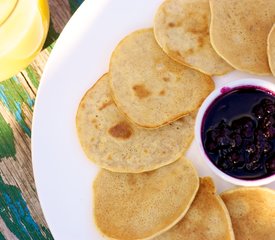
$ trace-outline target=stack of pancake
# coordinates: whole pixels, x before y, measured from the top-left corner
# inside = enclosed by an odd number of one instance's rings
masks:
[[[93,184],[94,198],[94,216],[98,228],[107,238],[125,240],[149,239],[160,240],[229,240],[260,239],[271,240],[275,233],[275,193],[271,190],[260,188],[245,188],[228,191],[219,196],[210,177],[200,178],[191,162],[183,156],[193,140],[196,113],[203,101],[214,89],[214,82],[210,76],[228,73],[235,68],[259,74],[266,74],[275,68],[275,30],[268,35],[266,31],[262,34],[269,40],[268,48],[270,54],[263,54],[263,48],[257,47],[257,51],[249,52],[250,57],[246,58],[239,53],[239,59],[230,58],[232,54],[227,54],[228,47],[233,52],[228,42],[225,46],[219,43],[221,36],[215,32],[223,25],[221,33],[225,35],[232,30],[236,31],[233,39],[242,43],[247,39],[254,44],[248,32],[228,26],[232,18],[232,24],[242,18],[240,9],[234,10],[230,3],[240,7],[249,1],[209,0],[190,0],[167,0],[160,7],[155,17],[154,28],[135,31],[123,39],[114,50],[110,62],[109,72],[105,74],[87,92],[79,105],[76,120],[78,134],[81,145],[88,158],[102,168]],[[257,23],[271,27],[275,20],[275,5],[273,1],[266,1],[265,12],[269,14],[268,20]],[[221,14],[219,8],[230,9],[230,14]],[[255,19],[261,18],[261,14],[255,11]],[[261,209],[262,214],[258,214],[257,208]],[[268,55],[271,68],[268,67]],[[269,4],[274,6],[271,11]],[[259,4],[263,1],[253,1]]]

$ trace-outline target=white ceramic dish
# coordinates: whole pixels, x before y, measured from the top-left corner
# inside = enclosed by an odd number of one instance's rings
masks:
[[[200,108],[196,119],[195,130],[195,138],[196,142],[199,147],[202,158],[209,167],[216,175],[221,177],[224,180],[228,182],[236,185],[245,186],[258,186],[265,185],[271,183],[275,181],[275,175],[260,179],[256,180],[244,180],[235,178],[228,175],[223,172],[216,167],[210,160],[205,152],[203,145],[201,136],[201,132],[204,116],[206,112],[213,102],[220,96],[224,94],[223,90],[227,88],[232,89],[244,86],[255,86],[255,88],[260,87],[275,93],[275,84],[270,82],[252,78],[249,79],[242,79],[228,83],[217,88],[207,97]]]
[[[39,197],[45,216],[55,240],[99,240],[104,239],[97,231],[93,221],[92,198],[92,183],[98,168],[85,157],[78,142],[75,126],[75,116],[79,102],[88,88],[92,86],[99,77],[108,70],[109,59],[113,49],[124,36],[137,29],[152,27],[155,12],[163,0],[140,0],[136,1],[122,0],[86,0],[70,21],[59,38],[52,52],[44,72],[39,89],[34,112],[32,139],[32,151],[34,174]],[[220,192],[233,186],[215,175],[199,154],[199,147],[193,143],[187,155],[193,162],[201,176],[211,176]],[[252,75],[241,73],[236,71],[228,75],[215,78],[216,84],[218,86],[237,79],[256,77]],[[273,77],[260,77],[270,81],[275,81]],[[275,190],[275,183],[267,186]]]

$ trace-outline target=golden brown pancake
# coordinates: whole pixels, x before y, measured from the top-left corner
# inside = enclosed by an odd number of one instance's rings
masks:
[[[146,29],[132,33],[122,40],[113,53],[110,64],[111,84],[114,100],[121,111],[125,113],[130,120],[138,125],[149,128],[156,128],[178,119],[185,115],[195,111],[214,88],[214,82],[210,77],[197,71],[176,62],[168,57],[156,43],[152,29]]]
[[[274,24],[269,34],[268,39],[268,53],[269,65],[271,70],[273,74],[274,77],[275,75],[275,24]]]
[[[106,74],[90,89],[86,93],[79,106],[76,119],[77,131],[81,145],[88,158],[101,167],[116,172],[142,172],[152,170],[168,164],[175,161],[181,157],[188,148],[193,138],[194,130],[195,114],[187,116],[161,128],[151,130],[139,127],[128,121],[126,117],[119,112],[113,101],[109,85],[110,75]]]
[[[195,196],[199,186],[199,180],[196,171],[191,162],[183,158],[169,165],[150,172],[137,174],[114,173],[106,170],[101,170],[94,183],[94,215],[97,226],[102,233],[107,237],[113,239],[133,240],[142,239],[149,239],[167,230],[176,224],[185,214],[189,208]]]
[[[228,209],[232,222],[236,240],[274,240],[275,232],[275,191],[270,189],[257,187],[251,188],[247,188],[238,188],[224,192],[221,196]]]
[[[163,50],[173,59],[183,64],[210,75],[222,75],[233,70],[233,68],[218,55],[212,47],[209,36],[210,12],[209,0],[165,0],[156,13],[154,24],[154,32],[157,41]]]
[[[239,70],[254,74],[265,75],[271,74],[268,62],[267,51],[267,38],[271,28],[275,20],[275,0],[241,0],[210,0],[211,15],[210,36],[212,45],[219,55],[235,68]]]
[[[234,235],[230,218],[228,211],[220,196],[216,194],[216,190],[213,182],[210,177],[200,178],[200,185],[199,190],[190,208],[187,213],[180,222],[176,224],[173,228],[153,239],[154,240],[234,240]]]

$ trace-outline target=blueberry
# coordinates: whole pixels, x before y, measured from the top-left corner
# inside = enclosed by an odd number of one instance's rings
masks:
[[[232,152],[232,149],[230,148],[222,148],[218,150],[218,154],[220,158],[226,159],[228,155],[228,154]]]
[[[207,139],[212,141],[215,142],[217,137],[218,137],[219,133],[217,130],[211,130],[209,131],[208,131],[206,135],[207,135]]]
[[[243,169],[245,167],[245,163],[246,163],[244,158],[243,155],[240,155],[239,159],[238,160],[235,164],[235,166],[239,169]]]
[[[274,138],[275,136],[275,128],[272,126],[268,126],[270,127],[266,127],[263,132],[264,136],[269,139]]]
[[[249,157],[249,161],[246,164],[246,169],[250,171],[254,171],[260,168],[262,165],[260,160],[261,156],[257,151],[255,154],[251,154]]]
[[[230,160],[231,159],[233,162],[233,163],[237,162],[239,160],[240,156],[241,155],[237,152],[235,151],[233,152],[228,156]]]
[[[254,133],[254,123],[251,121],[252,122],[248,121],[243,127],[242,132],[241,130],[241,135],[246,138],[250,138],[253,137]]]
[[[251,161],[253,162],[246,163],[246,169],[249,171],[254,171],[260,169],[261,165],[261,163],[257,161]]]
[[[249,155],[249,162],[256,162],[260,161],[261,155],[262,154],[258,151],[257,151],[254,153]]]
[[[216,130],[218,131],[219,135],[226,136],[230,134],[231,132],[231,130],[229,126],[226,122],[225,120],[221,120],[221,122],[217,125]]]
[[[264,99],[252,109],[252,113],[254,114],[257,119],[262,119],[267,115],[271,115],[275,113],[275,103],[270,99]]]
[[[266,114],[273,114],[275,112],[275,108],[274,104],[270,105],[269,105],[264,108],[266,109],[264,109]]]
[[[272,143],[266,142],[265,142],[263,146],[263,151],[265,154],[270,152],[273,148],[273,147]]]
[[[223,158],[219,158],[217,163],[218,167],[222,170],[229,170],[232,166],[232,164],[230,162]]]
[[[268,105],[272,105],[273,103],[274,102],[270,99],[268,98],[264,98],[266,99],[261,100],[260,105],[264,106],[264,107]]]
[[[245,161],[243,157],[243,155],[236,151],[231,152],[233,153],[228,154],[228,161],[232,164],[234,168],[239,168],[244,166]]]
[[[241,128],[236,128],[232,130],[234,131],[233,132],[239,135],[241,135]]]
[[[256,144],[250,143],[245,147],[245,151],[249,153],[250,154],[255,153],[257,151],[257,147],[254,145]]]
[[[273,173],[275,173],[275,156],[271,157],[273,158],[268,159],[268,161],[266,163],[266,167],[268,171],[268,172]]]
[[[231,132],[228,125],[224,122],[226,121],[221,121],[218,126],[214,129],[207,132],[206,137],[205,145],[206,149],[207,150],[212,153],[214,153],[219,147],[219,149],[229,145],[231,144],[231,140],[229,136],[229,135]]]
[[[266,128],[272,126],[274,126],[275,122],[274,116],[266,116],[265,118],[260,121],[259,122],[259,126],[262,128]]]
[[[232,122],[232,127],[234,130],[239,129],[241,129],[242,128],[245,123],[246,125],[247,119],[247,117],[244,117],[237,119]]]
[[[251,128],[245,128],[247,129],[243,129],[242,133],[241,131],[242,136],[246,138],[250,138],[254,136],[254,130]]]
[[[205,146],[207,151],[214,153],[217,148],[217,142],[218,132],[215,130],[211,130],[207,132],[206,137]]]
[[[263,99],[260,103],[260,105],[262,105],[265,114],[273,114],[275,111],[275,106],[274,102],[270,99]]]
[[[224,119],[222,120],[221,120],[217,127],[219,129],[229,129],[229,127]]]
[[[258,104],[259,105],[257,105],[252,109],[252,113],[254,114],[257,119],[261,119],[264,118],[265,113],[264,115],[264,110],[262,106]]]
[[[256,143],[257,150],[260,152],[265,154],[269,153],[272,149],[273,148],[272,143],[271,143],[267,141],[260,141]]]
[[[241,136],[245,138],[249,138],[253,137],[254,134],[255,124],[252,118],[248,117],[243,117],[233,121],[232,124],[232,128],[235,130],[240,130]]]
[[[232,147],[240,147],[242,143],[242,139],[240,135],[240,134],[233,132],[235,133],[232,133],[230,137],[231,137],[232,143]]]
[[[210,140],[207,140],[205,144],[206,150],[212,153],[214,153],[216,151],[217,147],[216,143]]]
[[[220,147],[230,146],[231,142],[231,139],[229,137],[225,136],[220,136],[222,137],[218,137],[217,140],[217,146]]]
[[[257,129],[254,134],[254,137],[257,142],[265,141],[266,139],[264,135],[263,130]]]

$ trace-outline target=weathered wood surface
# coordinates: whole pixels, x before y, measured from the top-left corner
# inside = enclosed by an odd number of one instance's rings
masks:
[[[53,239],[43,215],[36,192],[32,170],[31,153],[31,128],[33,108],[35,103],[35,99],[41,75],[50,53],[54,42],[73,13],[84,0],[49,0],[51,15],[51,24],[47,40],[45,44],[46,49],[42,51],[30,66],[20,73],[12,78],[0,83],[0,240],[12,240],[14,239],[25,240],[33,239],[38,240],[43,239]]]

